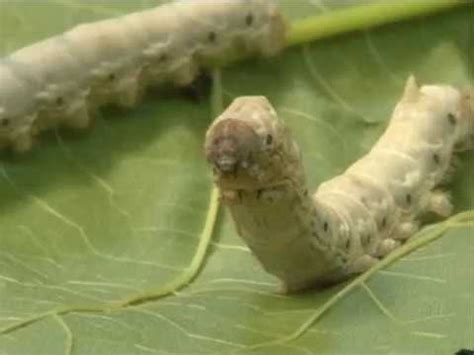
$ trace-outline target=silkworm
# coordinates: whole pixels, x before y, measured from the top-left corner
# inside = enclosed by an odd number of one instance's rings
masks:
[[[81,24],[64,33],[23,48],[9,55],[0,62],[0,148],[10,147],[17,151],[30,150],[35,134],[61,125],[76,128],[88,128],[96,110],[108,104],[128,108],[137,105],[147,87],[169,83],[179,86],[190,85],[203,69],[223,62],[226,58],[237,54],[260,55],[274,55],[284,47],[286,24],[275,5],[269,0],[227,0],[216,2],[182,0],[120,17],[91,23]]]
[[[308,194],[300,151],[289,131],[265,97],[239,97],[213,123],[206,134],[205,151],[207,159],[213,168],[215,182],[220,191],[221,200],[228,206],[238,232],[267,272],[276,276],[282,281],[283,289],[289,292],[334,283],[366,270],[411,237],[420,227],[422,219],[427,213],[434,213],[442,217],[448,217],[453,210],[448,193],[440,185],[448,171],[455,151],[473,147],[474,133],[473,88],[462,91],[443,85],[427,85],[419,87],[414,78],[409,77],[403,96],[396,106],[386,131],[370,151],[340,175],[321,184],[312,196]]]

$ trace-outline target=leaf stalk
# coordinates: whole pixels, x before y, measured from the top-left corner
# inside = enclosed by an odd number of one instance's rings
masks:
[[[352,6],[341,10],[333,11],[310,17],[297,21],[290,26],[290,30],[287,39],[287,46],[294,46],[325,38],[350,32],[366,30],[375,27],[387,24],[433,14],[460,6],[469,5],[469,1],[461,0],[409,0],[400,2],[386,1],[357,6]]]

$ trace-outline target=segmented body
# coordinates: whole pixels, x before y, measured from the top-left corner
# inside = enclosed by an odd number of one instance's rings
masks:
[[[197,76],[201,68],[213,65],[237,54],[273,55],[284,46],[285,24],[277,9],[270,0],[225,0],[220,2],[196,1],[177,1],[151,9],[116,18],[80,25],[61,35],[50,38],[16,51],[0,61],[0,147],[12,147],[18,151],[28,150],[32,144],[32,137],[40,131],[61,125],[82,128],[89,126],[93,113],[102,106],[112,104],[123,107],[132,107],[136,105],[146,88],[167,82],[180,86],[189,85]]]
[[[407,83],[403,97],[396,107],[386,131],[369,153],[352,165],[341,175],[321,184],[314,195],[309,195],[306,188],[299,151],[288,131],[267,100],[262,97],[239,97],[209,128],[206,140],[206,156],[214,167],[215,181],[221,192],[222,198],[229,208],[239,233],[267,271],[281,279],[287,292],[335,282],[366,270],[413,235],[419,228],[423,217],[429,212],[447,218],[452,209],[448,193],[441,190],[440,185],[448,175],[454,150],[473,146],[474,118],[472,107],[474,99],[472,90],[461,92],[449,86],[429,85],[419,88],[412,76]]]

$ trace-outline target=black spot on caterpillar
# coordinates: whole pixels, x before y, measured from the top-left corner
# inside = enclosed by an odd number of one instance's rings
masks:
[[[217,36],[215,32],[209,32],[208,37],[208,39],[210,43],[214,43],[216,40]]]
[[[308,196],[300,152],[290,133],[269,102],[263,97],[239,97],[213,123],[207,131],[205,149],[207,160],[213,166],[214,180],[221,193],[230,196],[236,190],[255,192],[261,196],[279,191],[278,198],[270,204],[248,198],[246,193],[238,203],[226,200],[238,231],[266,271],[278,277],[287,291],[296,291],[337,282],[367,269],[412,236],[419,228],[426,214],[434,213],[441,217],[448,217],[452,209],[447,192],[442,190],[441,184],[448,171],[455,149],[472,146],[474,127],[474,96],[471,88],[464,92],[446,85],[427,85],[420,87],[411,76],[407,82],[402,98],[395,108],[387,130],[368,154],[353,164],[342,174],[321,184],[313,196]],[[456,116],[456,126],[452,127],[451,114]],[[275,144],[267,145],[268,134]],[[407,137],[406,132],[414,133]]]
[[[447,117],[448,117],[449,122],[453,125],[457,124],[456,123],[456,118],[454,114],[450,113],[449,113]]]
[[[324,222],[324,226],[323,227],[325,232],[328,232],[329,228],[328,222]]]
[[[251,26],[253,24],[253,20],[254,18],[252,14],[248,14],[245,19],[245,24],[246,22],[247,26]]]
[[[266,144],[268,145],[272,144],[273,138],[274,137],[270,134],[269,133],[266,137]]]
[[[136,106],[146,89],[168,82],[179,87],[189,87],[204,69],[236,54],[261,55],[274,55],[284,47],[286,23],[271,0],[228,0],[213,2],[197,1],[175,1],[159,7],[111,19],[79,25],[66,32],[23,48],[2,59],[0,63],[0,149],[7,147],[19,151],[30,150],[34,136],[42,131],[63,125],[75,128],[87,128],[91,122],[91,113],[104,106],[111,105],[127,108]],[[200,96],[202,91],[199,86],[191,96]]]

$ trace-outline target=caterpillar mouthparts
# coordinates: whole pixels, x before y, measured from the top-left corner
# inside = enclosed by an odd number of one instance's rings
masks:
[[[259,147],[259,143],[257,135],[252,130],[252,128],[243,122],[231,119],[227,119],[220,122],[215,126],[214,137],[210,143],[206,147],[206,154],[207,158],[221,174],[229,174],[236,175],[240,169],[246,170],[251,166],[252,158],[257,152]]]

